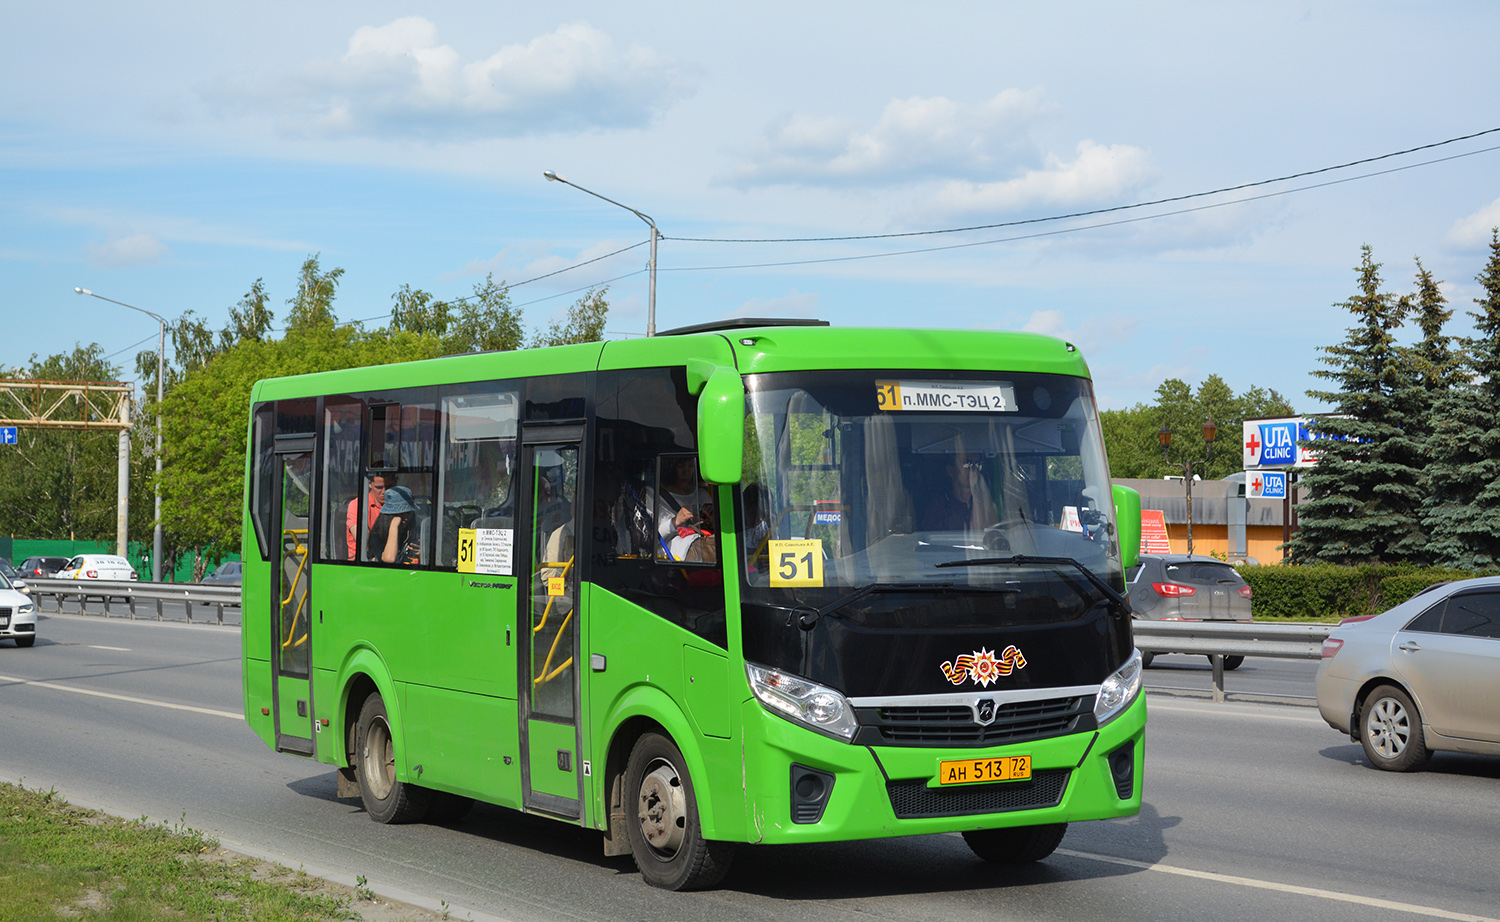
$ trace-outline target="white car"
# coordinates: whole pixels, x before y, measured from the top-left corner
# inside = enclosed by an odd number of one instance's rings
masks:
[[[12,582],[0,573],[0,638],[12,638],[18,647],[31,647],[35,642],[37,617],[32,599],[12,588]]]
[[[129,581],[138,579],[136,572],[124,556],[87,554],[76,556],[69,561],[64,568],[55,574],[54,579],[101,580]]]

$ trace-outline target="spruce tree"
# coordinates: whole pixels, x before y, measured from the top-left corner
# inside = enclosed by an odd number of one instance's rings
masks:
[[[1427,495],[1422,512],[1423,524],[1431,534],[1430,545],[1434,563],[1468,569],[1482,569],[1500,565],[1500,420],[1496,420],[1500,404],[1500,228],[1493,231],[1488,264],[1477,277],[1484,294],[1475,300],[1479,310],[1469,312],[1475,319],[1476,336],[1462,340],[1465,356],[1459,378],[1446,396],[1437,401],[1428,446]]]
[[[1310,397],[1331,404],[1334,412],[1309,424],[1316,434],[1317,464],[1305,471],[1299,484],[1307,498],[1298,506],[1300,529],[1288,546],[1289,559],[1299,563],[1328,562],[1341,564],[1380,563],[1422,559],[1427,541],[1419,517],[1422,494],[1420,483],[1422,456],[1404,430],[1403,403],[1409,398],[1410,368],[1394,338],[1409,304],[1381,290],[1380,264],[1373,262],[1371,247],[1365,245],[1358,273],[1358,293],[1340,305],[1356,318],[1343,343],[1322,348],[1326,367],[1312,373],[1337,385],[1337,390],[1307,392]]]

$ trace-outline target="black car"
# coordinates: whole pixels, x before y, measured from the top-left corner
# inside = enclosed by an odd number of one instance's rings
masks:
[[[1252,591],[1238,571],[1227,562],[1208,556],[1177,554],[1159,555],[1141,554],[1137,564],[1127,574],[1131,604],[1135,618],[1143,620],[1201,621],[1250,621]],[[1233,669],[1242,664],[1243,656],[1224,656],[1224,668]],[[1150,664],[1154,654],[1142,653],[1145,666]]]
[[[54,574],[65,567],[70,559],[66,557],[48,556],[33,556],[26,559],[16,567],[23,579],[30,578],[52,578]]]

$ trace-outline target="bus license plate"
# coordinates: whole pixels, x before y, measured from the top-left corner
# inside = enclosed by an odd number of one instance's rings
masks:
[[[940,761],[939,780],[940,785],[1028,780],[1031,776],[1031,757],[1026,755],[995,758]]]

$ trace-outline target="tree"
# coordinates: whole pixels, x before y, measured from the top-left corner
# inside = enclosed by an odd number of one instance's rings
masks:
[[[8,533],[19,537],[111,541],[116,537],[118,485],[118,432],[114,430],[67,430],[20,427],[17,444],[0,449],[0,509],[5,509]],[[101,345],[93,344],[41,359],[33,354],[27,366],[8,370],[0,376],[31,380],[72,381],[116,381],[121,370],[106,360]],[[141,439],[131,441],[130,534],[138,534],[151,528],[151,493]],[[77,405],[68,416],[80,421],[90,418],[85,407]]]
[[[1343,343],[1322,348],[1325,367],[1312,373],[1337,385],[1337,390],[1308,392],[1309,396],[1334,406],[1334,414],[1318,418],[1309,425],[1322,438],[1309,444],[1318,451],[1318,463],[1304,472],[1299,485],[1307,498],[1298,506],[1300,529],[1287,546],[1289,559],[1297,563],[1326,562],[1348,565],[1424,560],[1427,536],[1420,522],[1422,458],[1419,444],[1406,436],[1404,409],[1412,386],[1411,367],[1394,339],[1410,303],[1381,290],[1380,265],[1373,261],[1371,248],[1366,244],[1358,270],[1358,293],[1340,305],[1355,317]]]
[[[1500,423],[1496,416],[1500,406],[1500,227],[1492,231],[1489,261],[1477,278],[1485,294],[1475,300],[1479,310],[1469,312],[1475,320],[1476,336],[1462,340],[1464,359],[1454,386],[1434,403],[1431,431],[1426,447],[1429,460],[1426,481],[1427,495],[1422,507],[1422,523],[1430,531],[1430,550],[1435,563],[1467,569],[1484,569],[1500,565]]]
[[[427,292],[404,285],[393,296],[395,304],[388,329],[394,332],[404,331],[435,336],[441,344],[442,355],[490,351],[508,351],[522,348],[524,339],[521,323],[521,312],[511,304],[508,291],[503,282],[496,284],[491,276],[475,285],[473,295],[451,302],[436,300]]]
[[[532,347],[541,347],[600,341],[603,337],[609,306],[605,296],[609,290],[605,287],[590,290],[569,308],[566,318],[563,322],[553,321],[544,332],[539,332],[533,339]]]
[[[287,302],[290,306],[286,326],[287,333],[332,328],[338,323],[332,305],[338,284],[345,271],[340,267],[325,272],[321,271],[317,253],[305,260],[299,272],[299,284],[297,294]]]
[[[1237,397],[1219,375],[1209,375],[1196,391],[1180,379],[1167,379],[1158,386],[1155,406],[1140,404],[1127,410],[1100,413],[1113,478],[1153,478],[1181,471],[1164,463],[1157,433],[1164,423],[1173,431],[1172,457],[1201,459],[1207,450],[1202,433],[1204,418],[1212,418],[1219,428],[1215,449],[1202,476],[1206,479],[1219,479],[1240,469],[1241,457],[1236,445],[1245,418],[1292,415],[1292,408],[1277,391],[1253,386]]]

